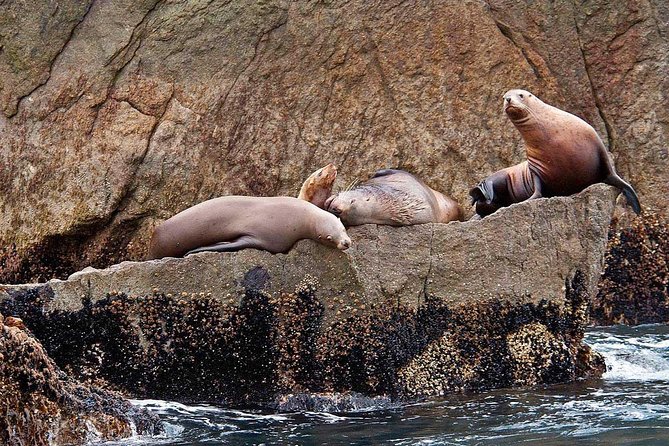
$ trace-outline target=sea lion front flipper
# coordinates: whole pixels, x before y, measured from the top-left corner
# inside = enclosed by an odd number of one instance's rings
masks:
[[[471,199],[471,204],[475,206],[475,211],[481,218],[489,215],[497,211],[501,207],[495,201],[494,183],[489,178],[480,182],[476,187],[472,188],[469,192]]]
[[[533,180],[533,187],[534,193],[527,199],[530,200],[544,197],[543,196],[542,193],[542,183],[540,177],[534,173],[533,173],[530,168],[530,172]]]
[[[247,248],[252,248],[257,246],[252,237],[248,236],[241,236],[233,241],[227,242],[222,242],[212,245],[201,247],[188,251],[183,257],[193,254],[203,252],[232,252],[241,250]]]
[[[608,176],[603,182],[610,185],[614,186],[620,189],[625,196],[628,204],[629,204],[637,215],[641,214],[641,209],[639,199],[633,187],[614,172],[611,172]]]

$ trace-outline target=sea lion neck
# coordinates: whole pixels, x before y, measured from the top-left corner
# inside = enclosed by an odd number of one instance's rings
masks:
[[[547,130],[546,124],[543,119],[541,111],[536,109],[542,106],[539,104],[533,104],[532,107],[528,107],[528,115],[520,120],[511,120],[511,121],[519,132],[528,147],[536,147],[549,136]]]

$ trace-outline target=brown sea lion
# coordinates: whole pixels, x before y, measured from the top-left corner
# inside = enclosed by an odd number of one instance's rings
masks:
[[[533,192],[529,199],[554,196],[565,196],[580,192],[588,186],[601,182],[620,188],[635,212],[639,214],[641,209],[637,195],[632,186],[623,180],[616,172],[608,152],[594,128],[577,116],[547,104],[526,90],[509,90],[503,97],[505,113],[520,133],[525,143],[528,165],[533,181]]]
[[[311,174],[303,184],[299,193],[298,198],[312,203],[322,209],[324,208],[325,201],[331,196],[334,182],[337,176],[337,170],[335,165],[330,163]]]
[[[469,192],[478,215],[483,217],[491,214],[500,208],[526,200],[532,196],[534,191],[533,186],[533,177],[529,168],[528,162],[525,161],[519,164],[497,171],[482,181],[474,188]]]
[[[399,226],[427,223],[446,223],[456,220],[462,220],[463,214],[462,209],[456,201],[430,188],[415,176],[405,171],[390,169],[386,169],[378,171],[367,181],[350,190],[343,191],[329,198],[325,204],[326,210],[340,217],[345,226],[352,226],[366,224],[377,224]]]
[[[341,221],[333,215],[306,201],[291,197],[261,197],[227,196],[208,200],[185,210],[168,219],[155,229],[150,243],[149,258],[176,257],[204,251],[236,251],[247,248],[254,248],[268,251],[272,253],[286,253],[299,240],[308,238],[328,246],[344,250],[350,246],[351,242]]]

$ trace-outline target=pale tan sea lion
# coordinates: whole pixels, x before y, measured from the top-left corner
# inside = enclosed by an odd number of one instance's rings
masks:
[[[345,226],[352,226],[366,224],[377,224],[399,226],[427,223],[446,223],[457,220],[462,220],[463,214],[462,209],[456,201],[432,189],[412,174],[401,170],[385,169],[378,171],[367,181],[350,190],[343,191],[329,198],[325,204],[327,210],[340,217]]]
[[[511,90],[504,94],[504,111],[520,133],[525,143],[528,166],[533,178],[533,193],[529,198],[572,195],[581,191],[590,185],[601,182],[620,188],[634,211],[639,214],[641,209],[637,195],[632,186],[623,180],[616,172],[608,152],[594,128],[577,116],[547,104],[526,90]]]
[[[533,177],[529,168],[528,162],[525,161],[519,164],[497,171],[482,181],[474,188],[470,190],[470,195],[472,199],[472,204],[476,205],[476,212],[479,216],[483,217],[491,214],[500,208],[526,200],[531,197],[534,191],[533,186]]]
[[[299,240],[308,238],[328,246],[343,250],[348,248],[351,242],[341,221],[333,215],[306,201],[291,197],[262,197],[226,196],[205,201],[179,213],[164,222],[155,229],[150,243],[149,258],[176,257],[204,251],[236,251],[247,248],[261,249],[274,253],[286,253]]]
[[[298,198],[312,203],[322,209],[324,208],[325,201],[331,196],[334,182],[337,176],[337,169],[335,165],[330,163],[311,174],[303,184],[299,193]]]

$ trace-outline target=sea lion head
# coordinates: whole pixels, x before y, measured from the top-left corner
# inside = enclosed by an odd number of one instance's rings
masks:
[[[331,214],[327,214],[327,218],[323,219],[319,219],[316,229],[317,238],[321,243],[338,249],[342,251],[348,249],[351,245],[351,240],[347,233],[345,228],[340,219]]]
[[[356,224],[361,221],[367,221],[373,217],[375,206],[370,201],[374,199],[374,194],[371,194],[364,186],[358,188],[341,192],[329,198],[325,203],[325,209],[329,212],[339,217],[344,224],[351,226]]]
[[[331,163],[323,167],[312,173],[303,184],[298,196],[298,198],[308,201],[323,209],[324,207],[324,202],[331,194],[333,185],[337,175],[337,169],[335,165]]]
[[[503,96],[503,110],[514,124],[523,124],[528,122],[532,117],[532,112],[533,106],[535,106],[539,99],[531,93],[525,90],[516,89],[507,91]]]

